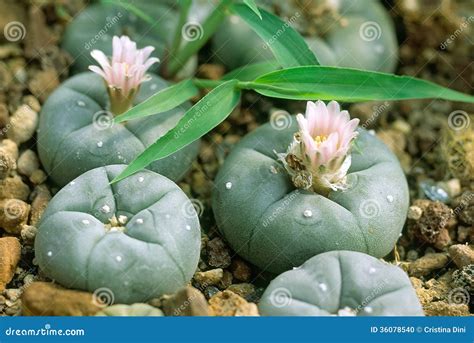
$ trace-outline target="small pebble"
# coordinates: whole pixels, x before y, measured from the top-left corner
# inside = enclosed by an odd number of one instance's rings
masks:
[[[10,118],[10,124],[11,126],[7,133],[9,139],[14,141],[19,144],[26,142],[32,138],[36,130],[38,123],[38,113],[32,109],[27,105],[21,105]]]
[[[29,179],[33,184],[38,185],[43,183],[46,181],[47,177],[46,173],[42,170],[40,169],[36,169],[38,170],[33,171]]]
[[[203,292],[206,298],[209,299],[220,291],[217,287],[213,286],[209,286],[204,289],[204,292]]]
[[[200,272],[196,272],[194,276],[194,280],[203,288],[208,287],[206,286],[216,285],[222,280],[223,276],[223,269],[219,268],[215,269],[213,269],[208,271]]]
[[[227,247],[223,241],[218,237],[216,237],[208,242],[206,246],[208,258],[208,264],[213,267],[218,268],[227,268],[231,263],[231,259],[229,251]]]
[[[448,255],[443,253],[430,253],[410,263],[408,269],[409,275],[417,277],[426,276],[435,271],[437,271],[448,265],[449,259]]]
[[[22,152],[20,156],[17,163],[17,168],[19,173],[28,177],[32,175],[35,170],[39,169],[39,161],[37,156],[35,152],[29,149]]]
[[[470,264],[474,264],[474,250],[473,246],[466,245],[462,244],[457,244],[449,247],[448,251],[450,256],[458,268],[461,268]]]
[[[410,219],[415,220],[419,220],[421,217],[423,212],[421,208],[417,206],[410,206],[408,212],[407,217]]]
[[[21,246],[17,238],[11,237],[4,237],[0,239],[0,293],[4,290],[6,285],[12,280],[17,266],[20,260],[21,254]]]

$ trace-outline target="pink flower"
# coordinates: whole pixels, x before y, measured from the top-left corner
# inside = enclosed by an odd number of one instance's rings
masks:
[[[346,175],[351,163],[350,149],[352,141],[357,137],[356,129],[359,123],[358,119],[351,119],[347,111],[341,111],[338,102],[332,101],[326,106],[323,101],[307,102],[306,115],[298,114],[296,118],[300,129],[296,134],[286,154],[279,155],[297,187],[308,189],[312,187],[317,192],[326,193],[330,190],[346,189]]]
[[[98,63],[100,67],[92,65],[88,67],[92,72],[96,73],[103,77],[107,85],[111,102],[111,110],[116,114],[126,111],[131,106],[133,99],[139,88],[141,83],[150,79],[146,74],[147,70],[155,63],[159,62],[159,58],[149,57],[155,48],[148,46],[142,49],[137,49],[135,42],[131,41],[129,37],[125,36],[113,36],[113,53],[111,61],[102,51],[96,50],[91,51],[91,55]]]

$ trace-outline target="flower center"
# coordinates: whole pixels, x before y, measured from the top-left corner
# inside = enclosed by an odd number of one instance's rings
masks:
[[[321,145],[325,140],[327,140],[328,137],[324,135],[320,135],[313,138],[313,139],[317,146]]]

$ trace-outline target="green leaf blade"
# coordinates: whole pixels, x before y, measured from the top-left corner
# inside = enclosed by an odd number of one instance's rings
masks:
[[[178,106],[195,96],[200,92],[191,80],[185,80],[162,90],[151,96],[143,102],[115,118],[115,122],[119,123],[130,120],[144,117],[165,112]]]
[[[220,79],[227,80],[236,79],[240,81],[252,81],[261,76],[266,74],[281,68],[279,64],[276,60],[267,61],[259,62],[243,66],[233,70],[225,75]]]
[[[260,19],[261,20],[263,19],[258,7],[255,2],[254,0],[244,0],[244,4],[246,4]]]
[[[320,66],[305,66],[301,67],[289,68],[268,73],[257,78],[246,86],[265,96],[296,100],[334,100],[350,102],[355,102],[377,100],[396,100],[417,99],[436,98],[454,101],[469,102],[474,102],[474,96],[469,95],[440,86],[428,81],[407,76],[399,76],[391,74],[347,68]]]
[[[233,12],[245,21],[260,37],[264,42],[261,49],[270,48],[278,61],[284,67],[289,67],[307,65],[320,65],[316,57],[309,48],[301,35],[294,30],[289,24],[283,21],[278,17],[262,9],[259,9],[262,17],[261,21],[248,6],[244,4],[234,4],[231,8]]]
[[[238,80],[229,80],[215,88],[189,109],[175,127],[169,131],[150,146],[133,161],[130,164],[123,172],[112,181],[112,183],[119,181],[127,177],[144,168],[154,161],[168,156],[200,138],[219,124],[228,116],[237,105],[240,99],[240,91],[236,87]]]

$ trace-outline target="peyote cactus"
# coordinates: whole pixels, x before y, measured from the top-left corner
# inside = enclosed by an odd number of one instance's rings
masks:
[[[297,0],[284,2],[268,1],[259,1],[262,5],[267,4],[269,8],[274,7],[279,14],[285,18],[288,25],[293,26],[305,36],[308,45],[323,65],[350,67],[389,72],[393,72],[397,63],[398,50],[394,26],[387,12],[378,0],[358,1],[342,0],[338,1],[324,0],[316,0],[310,1]],[[223,62],[230,70],[239,66],[273,58],[267,43],[262,41],[238,16],[229,16],[216,33],[213,42],[214,52],[218,60]]]
[[[424,316],[423,310],[407,275],[398,267],[383,262],[363,253],[347,251],[333,251],[318,255],[308,260],[300,267],[282,274],[273,280],[264,293],[259,304],[260,314],[267,316],[328,316],[333,315],[348,316]]]
[[[125,165],[113,165],[90,170],[73,181],[56,194],[49,204],[39,225],[35,243],[36,259],[41,270],[49,277],[67,287],[99,292],[105,289],[117,303],[131,303],[145,301],[163,294],[175,292],[189,281],[196,269],[200,253],[200,227],[198,218],[190,201],[177,185],[165,177],[150,171],[145,170],[114,184],[109,182],[125,169]]]
[[[314,255],[333,250],[350,250],[363,252],[378,257],[383,257],[392,250],[402,230],[408,208],[408,186],[402,170],[397,159],[383,143],[374,136],[362,129],[352,134],[357,122],[349,121],[347,111],[340,111],[337,103],[332,102],[326,107],[321,101],[315,105],[308,104],[307,121],[300,115],[296,118],[301,127],[299,132],[294,117],[288,116],[264,125],[248,135],[237,144],[224,163],[216,178],[213,199],[213,209],[219,229],[234,250],[241,256],[265,270],[278,273],[299,265]],[[312,158],[297,154],[306,142],[310,145],[305,152]],[[354,138],[356,146],[348,157],[348,146]],[[323,128],[320,134],[313,132],[318,130],[318,124]]]
[[[145,0],[134,0],[130,4],[149,17],[157,21],[154,25],[149,23],[145,19],[138,16],[133,11],[118,5],[104,4],[92,4],[79,13],[67,27],[62,42],[62,48],[71,54],[74,60],[72,68],[73,73],[85,72],[94,61],[89,54],[83,52],[95,49],[103,51],[110,56],[112,52],[112,37],[125,34],[133,39],[140,45],[149,45],[156,48],[153,56],[163,59],[166,48],[171,44],[179,15],[177,9],[169,2],[156,2]],[[192,74],[197,64],[197,57],[194,57],[184,68],[188,74]],[[152,72],[158,71],[158,65],[154,65]]]
[[[61,186],[67,183],[84,172],[97,167],[113,164],[129,163],[155,141],[176,125],[190,105],[186,103],[167,112],[123,123],[114,123],[114,115],[123,113],[133,104],[138,104],[168,85],[166,81],[157,76],[144,74],[151,65],[157,62],[157,58],[148,58],[154,48],[148,47],[140,49],[126,36],[113,38],[114,53],[110,62],[102,51],[94,50],[91,54],[101,66],[89,66],[94,73],[87,72],[79,74],[69,79],[56,89],[43,106],[41,113],[38,134],[38,152],[44,167],[54,182]],[[166,158],[152,163],[148,168],[176,181],[179,180],[190,167],[198,152],[199,142],[195,142]]]

